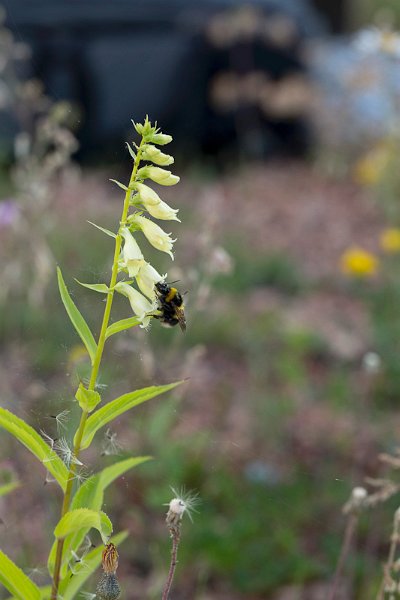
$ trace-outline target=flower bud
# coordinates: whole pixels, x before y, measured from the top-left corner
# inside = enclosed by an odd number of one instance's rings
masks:
[[[150,144],[146,144],[142,152],[142,159],[145,160],[150,161],[158,165],[162,166],[166,166],[170,165],[174,163],[174,158],[167,154],[162,153],[161,150]]]
[[[171,234],[167,234],[162,228],[152,221],[144,217],[135,214],[128,219],[130,223],[133,223],[139,227],[152,246],[161,251],[168,253],[171,257],[173,259],[172,249],[174,240],[171,239]]]
[[[138,170],[138,177],[142,179],[149,178],[155,182],[165,186],[170,186],[174,185],[178,183],[180,179],[178,176],[174,175],[169,171],[155,166],[148,165]]]
[[[138,291],[134,288],[128,284],[124,282],[118,282],[115,287],[115,290],[128,298],[132,309],[135,314],[142,322],[141,327],[147,327],[149,323],[151,317],[147,314],[152,312],[154,308],[153,304]]]
[[[128,228],[122,228],[121,234],[124,239],[124,245],[121,253],[121,257],[119,263],[120,270],[127,270],[130,277],[136,276],[140,268],[145,263],[144,258],[138,245]]]
[[[151,142],[154,144],[160,145],[164,145],[168,144],[173,140],[172,136],[166,134],[160,133],[156,133],[151,136]]]
[[[151,299],[154,299],[155,295],[154,288],[155,284],[163,279],[163,278],[150,264],[146,262],[141,268],[136,276],[136,280],[141,292]]]

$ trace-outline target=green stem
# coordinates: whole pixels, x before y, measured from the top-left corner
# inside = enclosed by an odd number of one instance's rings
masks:
[[[93,361],[90,380],[88,390],[94,391],[104,350],[106,338],[106,333],[110,318],[114,294],[114,288],[117,281],[118,271],[118,262],[120,254],[122,241],[121,230],[126,226],[130,203],[130,197],[132,190],[128,189],[125,196],[120,225],[115,241],[115,246],[111,277],[109,287],[106,304],[105,308],[95,356]],[[62,557],[64,542],[63,538],[57,541],[56,554],[51,596],[51,600],[57,600],[60,580],[60,573],[62,562]],[[66,488],[64,494],[60,519],[68,512],[70,505],[77,464],[71,462]],[[78,459],[80,452],[82,439],[88,414],[87,410],[82,412],[79,425],[75,437],[73,456]],[[145,140],[142,139],[136,155],[128,188],[135,182],[141,158],[142,148]]]

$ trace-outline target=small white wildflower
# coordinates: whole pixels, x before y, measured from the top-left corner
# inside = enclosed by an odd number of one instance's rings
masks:
[[[149,302],[149,300],[138,291],[130,285],[124,282],[118,282],[115,287],[115,290],[127,297],[130,303],[132,309],[135,314],[142,321],[141,327],[147,327],[149,324],[151,316],[147,313],[151,313],[155,308],[153,304]]]
[[[179,176],[174,175],[170,171],[157,167],[150,165],[141,168],[138,172],[138,177],[142,179],[146,179],[148,178],[157,183],[161,185],[168,186],[176,185],[180,180]]]
[[[380,29],[376,27],[370,27],[359,32],[356,36],[354,42],[354,47],[361,52],[367,54],[383,53],[395,57],[400,57],[400,35],[396,32],[389,29]]]
[[[360,486],[356,486],[352,491],[352,492],[351,496],[353,500],[357,502],[361,502],[365,500],[365,499],[368,495],[368,493],[366,489]]]
[[[375,352],[370,351],[365,354],[362,359],[362,365],[365,370],[369,373],[373,374],[379,372],[381,365],[381,359],[379,355]]]
[[[136,276],[140,268],[144,262],[144,257],[136,241],[129,230],[129,229],[123,227],[121,234],[124,239],[124,245],[121,253],[121,257],[119,262],[119,266],[121,270],[123,269],[128,271],[129,277],[133,277]]]
[[[144,217],[135,214],[130,217],[129,220],[140,228],[145,236],[152,246],[161,251],[169,254],[173,260],[172,250],[173,244],[176,240],[171,239],[171,234],[167,234],[162,228],[152,221]]]
[[[146,295],[149,299],[154,299],[155,295],[154,288],[155,284],[165,278],[165,275],[163,278],[150,264],[146,262],[141,268],[136,278],[137,283],[142,293]]]
[[[174,158],[168,154],[164,154],[161,150],[150,144],[145,144],[142,154],[142,160],[150,161],[157,165],[162,166],[166,166],[170,165],[174,163]]]

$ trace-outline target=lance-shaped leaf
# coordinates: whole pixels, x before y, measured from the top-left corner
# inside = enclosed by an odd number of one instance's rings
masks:
[[[103,406],[92,414],[87,420],[85,426],[80,448],[85,449],[90,445],[96,432],[105,425],[120,415],[134,407],[146,401],[174,388],[182,382],[176,382],[170,384],[159,386],[152,386],[140,389],[123,395]]]
[[[71,510],[82,508],[87,508],[98,511],[102,508],[105,489],[119,477],[132,468],[150,459],[150,457],[136,457],[130,458],[120,461],[115,464],[105,468],[97,474],[93,475],[82,484],[74,496],[71,506]],[[67,536],[64,542],[63,559],[61,571],[61,577],[65,577],[67,573],[68,563],[72,556],[71,551],[77,553],[90,527],[80,529],[80,530]],[[56,555],[57,545],[55,541],[48,557],[48,567],[50,575],[53,573]]]
[[[59,591],[63,600],[75,600],[79,591],[81,588],[96,569],[101,565],[102,553],[103,548],[101,546],[89,552],[84,558],[83,562],[76,565],[74,576],[65,578],[61,581]],[[124,531],[112,537],[110,541],[115,545],[118,546],[127,538],[128,532]]]
[[[108,326],[106,332],[106,340],[111,336],[124,330],[129,329],[133,327],[141,324],[141,320],[136,317],[132,317],[120,320]]]
[[[106,284],[89,284],[81,282],[75,278],[75,281],[82,286],[96,292],[108,294],[110,290]]]
[[[41,600],[41,593],[39,589],[16,564],[0,550],[0,582],[17,600]]]
[[[73,325],[85,345],[91,359],[92,365],[93,363],[97,348],[97,346],[93,336],[86,322],[70,296],[65,284],[60,268],[57,266],[58,283],[62,301]]]
[[[58,539],[64,539],[68,535],[84,528],[94,528],[98,530],[102,538],[103,543],[106,544],[112,532],[112,525],[110,520],[105,513],[101,511],[97,511],[85,508],[79,508],[68,512],[60,519],[54,531],[54,536]]]
[[[51,449],[37,432],[23,420],[18,417],[6,409],[0,407],[0,426],[9,432],[29,450],[34,454],[45,467],[53,476],[60,485],[65,492],[68,475],[68,469],[58,455]]]
[[[107,235],[111,237],[116,238],[116,234],[111,231],[96,224],[90,221],[87,222],[90,224],[91,224],[98,229]]]

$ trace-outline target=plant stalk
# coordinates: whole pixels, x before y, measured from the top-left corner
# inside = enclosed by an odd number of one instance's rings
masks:
[[[133,190],[129,189],[126,191],[120,225],[115,241],[115,248],[110,283],[99,336],[96,353],[93,361],[90,380],[88,390],[93,391],[95,388],[103,354],[106,338],[106,333],[110,318],[114,294],[114,288],[117,281],[118,271],[118,262],[120,254],[122,241],[121,230],[126,224],[130,205],[130,197]],[[51,600],[57,600],[60,577],[64,539],[58,539],[57,544],[51,596]],[[72,461],[69,468],[69,473],[61,510],[60,520],[68,511],[70,506],[73,487],[77,465]],[[73,456],[77,459],[79,458],[81,442],[84,432],[86,421],[88,416],[88,412],[83,410],[81,415],[80,422],[75,437],[75,442],[73,450]],[[141,158],[142,148],[144,141],[142,137],[134,163],[128,188],[135,181]]]
[[[176,566],[178,562],[177,557],[178,550],[180,541],[180,528],[175,527],[171,529],[172,543],[171,559],[169,571],[168,575],[163,591],[162,596],[162,600],[168,600],[170,592],[174,577]]]

